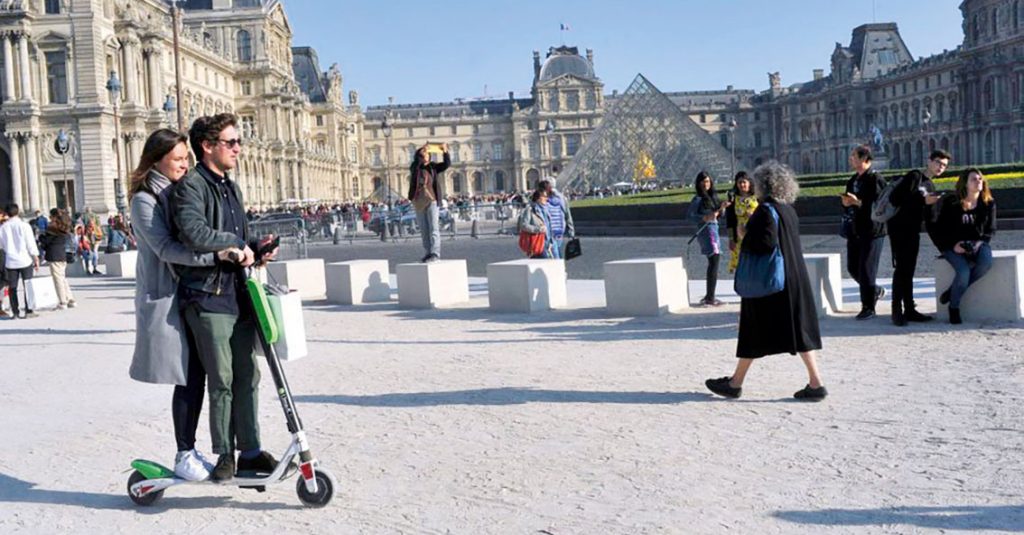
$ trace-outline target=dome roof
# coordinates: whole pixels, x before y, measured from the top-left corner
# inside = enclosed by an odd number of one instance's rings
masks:
[[[592,66],[588,60],[578,54],[578,48],[572,47],[551,48],[540,72],[539,81],[543,82],[551,80],[567,74],[590,80],[596,79]]]

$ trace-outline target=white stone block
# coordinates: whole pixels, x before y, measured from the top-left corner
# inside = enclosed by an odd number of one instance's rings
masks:
[[[400,306],[412,308],[435,308],[469,301],[469,290],[467,265],[465,260],[442,260],[435,262],[398,264],[397,269],[397,280]]]
[[[961,318],[966,321],[988,321],[997,320],[1016,321],[1024,319],[1024,250],[993,251],[993,265],[988,273],[969,287],[960,301]],[[940,258],[935,260],[936,305],[939,318],[948,319],[948,305],[938,304],[938,298],[951,285],[954,273],[952,267],[946,260]]]
[[[487,266],[488,292],[489,306],[492,311],[503,312],[523,312],[527,313],[547,310],[566,306],[567,302],[565,261],[560,259],[524,259],[512,261],[492,263]]]
[[[268,263],[265,270],[269,282],[283,285],[298,292],[302,300],[313,300],[322,299],[326,297],[325,265],[323,259],[297,259],[292,260],[272,262]]]
[[[623,260],[604,263],[604,281],[607,311],[613,315],[636,316],[651,316],[689,308],[688,293],[688,281],[681,257],[667,257]]]
[[[810,282],[816,310],[819,317],[825,317],[830,310],[836,313],[841,312],[843,308],[841,254],[807,254],[803,255]]]
[[[103,254],[100,258],[106,267],[105,273],[107,276],[134,279],[136,276],[136,267],[138,252],[133,250],[116,253]]]
[[[327,296],[328,302],[348,305],[386,301],[390,300],[391,289],[389,281],[389,269],[387,260],[354,260],[343,262],[331,263],[326,265],[326,276]]]
[[[85,277],[90,276],[83,265],[81,258],[76,256],[75,262],[70,263],[67,265],[66,276],[73,278]]]

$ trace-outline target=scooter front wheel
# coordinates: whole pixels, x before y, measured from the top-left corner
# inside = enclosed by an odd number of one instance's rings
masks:
[[[320,468],[316,468],[315,473],[315,477],[318,489],[316,493],[310,493],[306,487],[305,480],[301,477],[298,478],[296,488],[299,500],[306,506],[312,508],[320,508],[325,506],[332,500],[336,484],[334,477],[328,472]]]
[[[162,497],[164,491],[162,490],[150,493],[140,497],[133,494],[131,489],[134,485],[147,479],[148,478],[137,470],[132,472],[127,483],[127,490],[129,498],[136,504],[140,506],[149,506],[153,504]]]

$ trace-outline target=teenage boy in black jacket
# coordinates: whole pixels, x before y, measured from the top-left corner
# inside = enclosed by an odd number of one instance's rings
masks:
[[[853,222],[847,233],[847,269],[852,278],[857,281],[860,289],[861,310],[855,319],[865,320],[875,316],[875,305],[884,294],[884,289],[876,284],[877,272],[885,234],[885,224],[876,223],[871,219],[872,205],[885,185],[885,180],[871,168],[873,158],[869,147],[862,145],[853,149],[849,157],[849,163],[855,174],[848,180],[845,193],[841,197],[842,205]]]
[[[179,267],[179,298],[187,327],[194,337],[201,361],[208,376],[210,427],[213,451],[220,456],[211,474],[213,482],[233,479],[236,469],[234,449],[240,449],[237,470],[271,473],[278,463],[271,454],[261,449],[258,422],[258,388],[260,376],[254,353],[256,319],[244,287],[244,268],[273,258],[276,250],[259,260],[254,253],[267,238],[258,243],[251,241],[241,190],[228,174],[236,167],[242,143],[235,116],[227,113],[196,119],[189,132],[190,143],[199,163],[177,183],[171,197],[175,223],[181,243],[198,252],[213,252],[232,247],[242,249],[244,256],[240,264],[219,262],[213,266]]]
[[[917,312],[913,296],[913,281],[920,245],[920,236],[922,224],[931,213],[933,205],[937,203],[941,196],[936,190],[932,179],[942,174],[948,166],[951,156],[943,150],[935,150],[929,156],[929,160],[924,170],[913,170],[907,173],[894,188],[890,196],[890,203],[899,210],[886,222],[891,247],[894,269],[892,291],[892,322],[898,326],[906,326],[908,322],[928,322],[934,318]]]

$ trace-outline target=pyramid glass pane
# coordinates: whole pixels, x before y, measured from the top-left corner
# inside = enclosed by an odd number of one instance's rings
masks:
[[[624,182],[637,182],[649,180],[690,183],[702,169],[706,171],[717,181],[729,181],[731,169],[739,169],[728,150],[695,123],[677,106],[639,73],[627,90],[618,98],[583,147],[559,175],[558,183],[568,190],[580,192]]]

